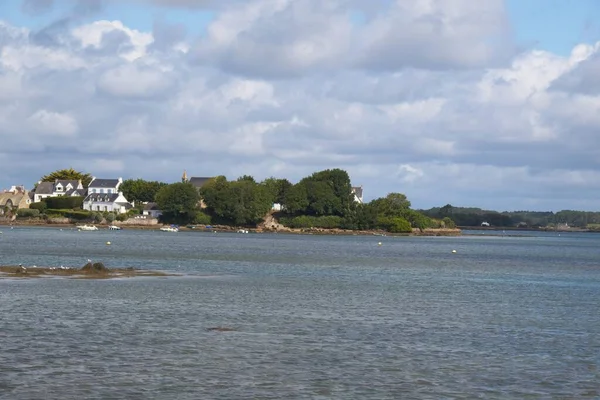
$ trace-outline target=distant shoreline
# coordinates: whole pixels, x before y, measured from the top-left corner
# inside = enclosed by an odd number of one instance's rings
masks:
[[[482,227],[478,226],[472,227],[465,226],[461,226],[458,228],[462,230],[481,231],[521,231],[528,232],[532,231],[537,232],[565,232],[588,233],[600,233],[600,231],[592,230],[585,228],[539,228],[529,227],[525,228],[513,227]]]

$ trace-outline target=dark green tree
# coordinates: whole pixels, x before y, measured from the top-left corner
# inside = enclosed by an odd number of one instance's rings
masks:
[[[284,201],[286,213],[291,215],[302,214],[306,214],[309,203],[308,193],[306,183],[301,181],[288,189],[285,195]]]
[[[169,223],[187,224],[193,221],[196,215],[200,198],[197,189],[190,183],[175,183],[161,187],[157,193],[155,199],[159,207],[163,211],[162,220]]]
[[[46,182],[53,182],[56,180],[81,180],[84,187],[88,186],[92,179],[92,176],[88,173],[83,172],[74,170],[73,168],[57,170],[49,174],[43,176],[39,181]]]
[[[272,199],[268,189],[265,185],[256,183],[254,179],[248,176],[239,178],[237,181],[230,182],[221,176],[208,183],[201,188],[200,193],[207,207],[208,212],[212,215],[225,222],[237,225],[254,225],[263,220],[265,216],[271,208],[272,204]]]
[[[141,179],[127,179],[121,184],[120,189],[128,201],[143,202],[153,202],[158,191],[163,187],[167,185],[166,183],[155,181],[148,181]]]
[[[289,189],[293,186],[287,179],[280,179],[271,177],[264,180],[262,183],[267,189],[271,198],[273,203],[285,204],[285,198]]]

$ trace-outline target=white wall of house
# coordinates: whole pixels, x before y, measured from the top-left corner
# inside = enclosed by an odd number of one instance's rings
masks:
[[[127,200],[124,196],[122,192],[119,192],[119,196],[112,202],[96,201],[84,201],[83,205],[83,209],[90,211],[113,212],[119,214],[127,213],[127,209],[121,204],[127,203]]]
[[[34,194],[34,202],[39,202],[46,198],[50,197],[54,197],[53,194]]]

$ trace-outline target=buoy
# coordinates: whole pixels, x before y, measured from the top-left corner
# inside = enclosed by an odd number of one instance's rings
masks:
[[[107,240],[106,245],[111,245],[111,243],[112,242],[108,241]]]
[[[383,244],[380,242],[378,242],[378,246],[381,246]]]
[[[452,250],[452,253],[457,253],[457,251],[456,250]]]

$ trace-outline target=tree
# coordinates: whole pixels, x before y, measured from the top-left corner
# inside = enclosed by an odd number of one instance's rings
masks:
[[[185,224],[192,222],[195,217],[200,198],[197,189],[191,184],[182,182],[163,186],[157,191],[155,200],[163,213],[162,218],[165,222]]]
[[[344,170],[335,168],[337,169],[329,169],[317,172],[311,175],[309,178],[304,178],[307,180],[324,182],[332,188],[334,196],[338,199],[331,214],[334,215],[344,216],[348,214],[354,201],[353,199],[351,181],[348,173]]]
[[[309,204],[308,193],[306,183],[301,181],[289,188],[286,194],[284,200],[286,214],[287,213],[292,215],[297,214],[306,214]]]
[[[265,185],[256,183],[251,177],[244,177],[232,182],[228,182],[225,177],[217,177],[202,187],[200,192],[209,212],[213,215],[230,223],[237,225],[252,225],[262,220],[272,207],[272,199],[268,189]]]
[[[81,180],[84,187],[88,186],[92,179],[92,176],[88,173],[77,171],[72,168],[67,169],[57,170],[49,174],[42,177],[39,181],[46,182],[53,182],[56,180]]]
[[[382,216],[391,217],[404,216],[405,212],[410,209],[411,204],[408,200],[404,194],[398,193],[390,193],[384,198],[380,198],[376,199],[371,202],[372,206],[377,210],[377,214]]]
[[[131,202],[153,202],[158,191],[163,187],[167,185],[166,183],[155,181],[148,181],[141,179],[127,179],[121,184],[120,189],[127,200]]]
[[[272,202],[273,203],[285,204],[285,198],[288,191],[293,185],[286,179],[280,179],[271,177],[264,180],[261,184],[265,186],[267,189]]]
[[[325,181],[315,181],[309,180],[305,183],[307,190],[307,196],[309,204],[307,211],[310,214],[318,216],[332,215],[336,215],[340,216],[342,207],[341,205],[342,201],[336,194],[332,185]]]

